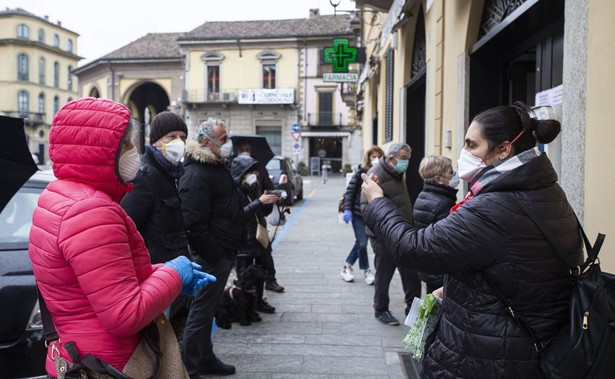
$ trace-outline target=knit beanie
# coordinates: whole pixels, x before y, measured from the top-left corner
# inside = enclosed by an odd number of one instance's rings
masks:
[[[150,144],[153,144],[168,133],[174,131],[182,131],[188,134],[187,126],[180,116],[172,112],[165,111],[156,115],[151,125],[150,138],[149,137]]]

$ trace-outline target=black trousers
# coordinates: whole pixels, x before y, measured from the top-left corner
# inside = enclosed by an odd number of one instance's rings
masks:
[[[385,311],[389,310],[389,287],[396,268],[400,275],[404,292],[404,301],[407,307],[411,307],[414,297],[421,297],[421,282],[416,272],[398,267],[389,254],[385,249],[384,245],[380,243],[374,238],[370,237],[370,242],[375,254],[374,263],[376,271],[374,285],[374,308],[376,312]]]
[[[197,293],[192,302],[184,331],[183,342],[182,357],[190,377],[198,377],[199,371],[206,365],[212,361],[215,357],[211,338],[213,318],[224,290],[233,265],[231,260],[225,256],[215,263],[211,263],[198,257],[193,260],[204,268],[201,270],[212,275],[216,276],[217,280],[213,283],[209,283]]]

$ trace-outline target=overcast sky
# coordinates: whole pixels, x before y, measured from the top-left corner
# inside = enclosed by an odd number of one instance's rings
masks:
[[[52,23],[61,22],[63,27],[79,34],[78,43],[78,54],[84,58],[79,62],[80,66],[107,54],[149,33],[156,32],[187,32],[208,21],[259,20],[274,19],[303,18],[309,16],[309,9],[319,8],[321,14],[333,14],[333,9],[328,0],[174,0],[167,1],[155,0],[144,1],[124,0],[106,0],[98,1],[76,0],[1,0],[0,9],[19,7],[40,17],[47,15]],[[355,5],[353,0],[341,0],[338,10],[354,9]]]

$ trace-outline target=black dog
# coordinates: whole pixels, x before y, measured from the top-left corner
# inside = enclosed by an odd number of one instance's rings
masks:
[[[232,322],[238,322],[243,326],[248,326],[253,322],[262,321],[259,315],[255,310],[255,305],[257,300],[256,291],[256,283],[264,278],[263,269],[254,265],[251,265],[245,269],[240,278],[234,281],[233,285],[225,290],[222,296],[216,315],[216,322],[217,326],[223,329],[231,329]]]

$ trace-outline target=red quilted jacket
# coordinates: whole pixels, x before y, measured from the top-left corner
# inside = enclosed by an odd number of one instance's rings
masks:
[[[81,356],[91,353],[122,370],[139,341],[138,333],[167,307],[181,291],[181,278],[176,271],[168,267],[151,265],[149,254],[134,224],[121,207],[119,201],[129,187],[120,183],[116,173],[116,155],[130,119],[130,112],[125,106],[105,99],[84,98],[67,103],[55,116],[50,133],[50,156],[53,162],[53,171],[58,180],[52,182],[42,194],[33,216],[29,252],[37,282],[54,321],[61,343],[56,343],[64,357],[69,357],[61,344],[74,341]],[[56,376],[50,348],[46,364],[48,374]]]

